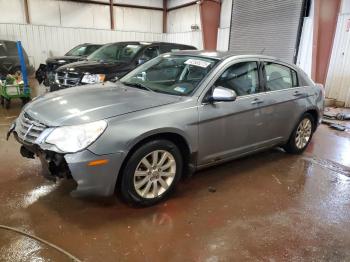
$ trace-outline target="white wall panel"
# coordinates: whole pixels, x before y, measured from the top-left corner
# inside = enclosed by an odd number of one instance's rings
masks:
[[[296,64],[302,69],[311,77],[312,63],[312,56],[313,42],[314,12],[314,4],[312,0],[312,5],[311,5],[309,17],[305,17],[304,20],[301,36],[299,47],[299,50]]]
[[[345,14],[350,14],[350,0],[342,0],[341,8],[340,13]]]
[[[203,49],[203,43],[202,36],[202,32],[198,31],[196,32],[186,32],[174,33],[170,33],[164,34],[163,40],[167,42],[177,43],[186,44],[194,46],[200,50]]]
[[[200,16],[199,5],[192,5],[190,6],[178,9],[168,12],[167,23],[167,29],[169,33],[180,32],[187,32],[191,31],[191,25],[198,25],[199,28],[201,28],[201,23]]]
[[[33,24],[39,25],[58,26],[83,28],[110,29],[109,6],[105,5],[74,3],[65,1],[47,0],[28,0],[29,10],[31,22]]]
[[[218,29],[217,46],[217,50],[220,51],[228,51],[229,44],[230,28],[220,28]]]
[[[63,1],[60,2],[61,20],[61,25],[65,27],[71,27],[88,28],[92,28],[94,27],[93,22],[93,9],[95,5],[79,3],[75,3]]]
[[[106,43],[121,41],[163,41],[166,37],[159,33],[133,32],[119,31],[103,30],[74,28],[69,28],[45,26],[13,24],[0,24],[0,39],[15,40],[21,40],[30,60],[37,69],[40,63],[44,63],[47,57],[61,55],[65,54],[68,50],[77,45],[85,42],[106,44]],[[174,42],[179,42],[175,36],[174,38]]]
[[[167,0],[167,6],[168,8],[172,8],[178,6],[192,2],[194,1],[192,0]]]
[[[123,7],[114,7],[115,22],[117,30],[126,31],[146,32],[161,33],[162,31],[162,23],[163,15],[162,11],[142,9],[129,8]]]
[[[60,8],[59,1],[47,0],[28,0],[28,6],[30,17],[31,23],[33,24],[42,25],[55,26],[59,26],[61,22],[60,13]]]
[[[338,17],[337,27],[336,31],[331,58],[329,67],[325,86],[326,90],[326,97],[335,99],[338,101],[345,102],[345,107],[350,107],[350,33],[347,29],[347,25],[350,20],[350,14],[343,14]]]
[[[313,19],[309,17],[305,18],[304,17],[304,21],[299,47],[299,51],[296,64],[302,69],[304,70],[307,75],[311,76],[312,64],[312,56],[313,34]]]
[[[0,23],[25,23],[24,9],[23,0],[0,0]]]
[[[94,4],[93,11],[93,27],[97,29],[110,29],[110,13],[109,6],[95,5]]]
[[[220,22],[220,28],[228,28],[230,27],[232,11],[232,1],[234,0],[221,0],[221,5]]]
[[[163,8],[163,0],[136,0],[138,1],[132,0],[114,0],[114,3],[123,4],[137,5],[142,6],[147,6],[152,7]]]

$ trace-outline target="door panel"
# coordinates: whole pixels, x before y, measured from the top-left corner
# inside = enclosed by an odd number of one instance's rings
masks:
[[[271,123],[267,127],[266,131],[267,139],[274,141],[286,141],[289,137],[297,122],[301,115],[306,109],[306,103],[307,96],[306,87],[299,87],[299,85],[296,72],[292,69],[284,65],[271,62],[265,62],[264,68],[265,86],[265,107],[261,109],[265,119]]]
[[[261,114],[261,109],[264,104],[264,94],[260,93],[261,89],[261,85],[259,79],[259,67],[257,61],[240,61],[228,65],[221,71],[217,80],[215,81],[214,86],[220,86],[234,90],[238,96],[235,102],[221,102],[202,104],[199,107],[199,153],[198,164],[203,165],[208,164],[214,161],[218,161],[222,159],[234,157],[241,154],[252,151],[262,146],[265,142],[263,133],[265,124]],[[207,96],[211,94],[212,90],[208,90]]]
[[[263,103],[256,103],[257,99],[262,99],[263,94],[258,94],[253,96],[239,98],[235,101],[201,105],[199,109],[199,165],[207,164],[213,161],[217,161],[221,159],[233,157],[259,148],[264,142],[262,140],[264,129],[264,125],[261,113],[261,107]]]

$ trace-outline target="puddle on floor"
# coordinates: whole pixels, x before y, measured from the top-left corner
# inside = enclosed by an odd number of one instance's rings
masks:
[[[345,166],[333,161],[325,159],[321,159],[316,157],[303,157],[304,160],[309,162],[312,164],[320,166],[322,168],[324,168],[339,174],[346,176],[350,178],[350,167]]]

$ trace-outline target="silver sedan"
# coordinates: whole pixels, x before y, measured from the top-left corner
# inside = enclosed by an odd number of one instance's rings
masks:
[[[170,194],[181,177],[198,169],[217,164],[272,147],[280,146],[290,153],[302,153],[308,145],[322,117],[324,98],[323,88],[315,83],[301,70],[295,66],[271,57],[247,55],[243,56],[235,56],[225,53],[218,53],[199,51],[183,51],[170,54],[164,54],[140,66],[118,81],[101,84],[78,87],[47,94],[36,99],[27,105],[9,130],[22,145],[21,154],[28,158],[40,157],[47,177],[51,179],[64,176],[76,180],[77,188],[72,193],[76,195],[112,195],[117,190],[123,198],[131,203],[145,206],[154,204],[164,199]]]

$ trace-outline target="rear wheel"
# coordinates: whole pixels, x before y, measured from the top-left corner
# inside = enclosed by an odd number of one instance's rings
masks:
[[[170,141],[166,140],[155,140],[144,144],[135,150],[127,162],[122,174],[122,179],[120,187],[120,192],[123,199],[132,204],[143,206],[149,206],[158,203],[164,199],[174,190],[175,186],[182,174],[183,158],[177,146]]]
[[[292,133],[288,141],[283,147],[287,153],[299,154],[303,152],[306,148],[310,142],[314,131],[315,129],[315,121],[311,114],[306,113],[302,116],[293,132]]]

